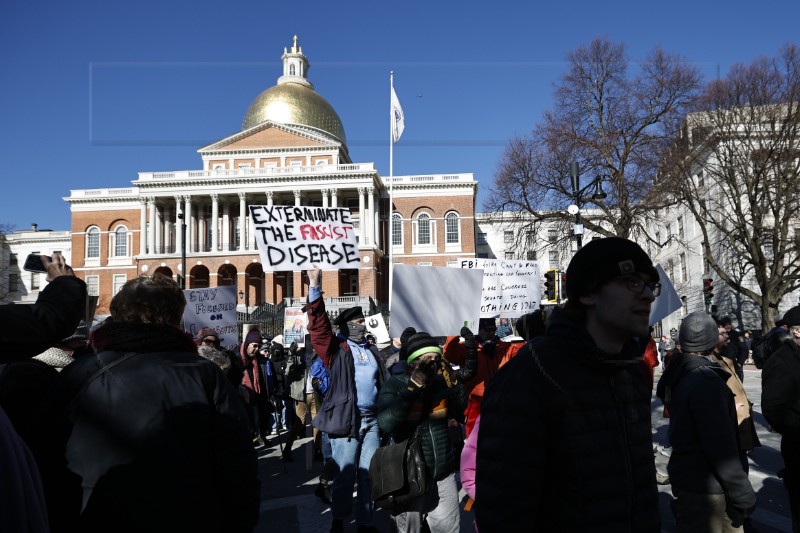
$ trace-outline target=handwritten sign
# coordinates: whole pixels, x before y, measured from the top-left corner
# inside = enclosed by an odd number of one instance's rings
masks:
[[[483,269],[483,275],[482,298],[480,308],[480,318],[506,317],[511,318],[516,318],[531,312],[540,307],[541,297],[541,279],[538,261],[485,259],[470,259],[461,261],[458,267],[466,269]]]
[[[350,215],[349,209],[296,206],[262,206],[250,205],[249,209],[254,234],[264,271],[305,270],[315,264],[324,269],[341,269],[356,268],[360,266],[357,238]]]
[[[228,348],[234,348],[238,342],[237,318],[236,307],[237,303],[235,286],[220,286],[222,287],[199,289],[188,289],[183,291],[187,302],[183,316],[184,330],[188,332],[194,337],[201,328],[208,327],[213,328],[219,337],[221,346]]]

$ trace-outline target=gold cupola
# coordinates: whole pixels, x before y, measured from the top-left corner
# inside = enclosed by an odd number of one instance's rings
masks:
[[[313,85],[306,77],[310,67],[309,63],[298,44],[298,38],[295,34],[293,45],[289,51],[285,49],[282,56],[283,66],[283,75],[277,79],[277,84],[258,95],[248,108],[243,121],[242,130],[251,128],[268,120],[278,123],[295,125],[313,128],[329,135],[346,146],[346,138],[342,123],[338,115],[330,104],[314,90]]]

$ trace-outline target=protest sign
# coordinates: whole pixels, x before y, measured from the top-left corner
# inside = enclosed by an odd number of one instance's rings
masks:
[[[655,300],[651,306],[650,319],[649,323],[652,325],[662,320],[677,310],[681,308],[682,303],[678,294],[661,265],[657,264],[655,267],[659,274],[659,281],[662,287],[660,294]]]
[[[217,288],[189,289],[183,291],[187,302],[183,316],[184,330],[188,332],[194,337],[201,328],[208,327],[213,328],[219,337],[221,346],[228,348],[234,348],[238,342],[237,319],[236,307],[237,303],[235,286],[222,286]]]
[[[284,345],[289,346],[292,342],[296,342],[298,346],[304,346],[308,320],[307,315],[301,308],[286,308],[284,316],[283,341]]]
[[[458,335],[462,326],[466,326],[476,333],[480,309],[483,271],[479,269],[465,269],[441,267],[429,267],[394,264],[391,317],[389,334],[392,338],[399,337],[405,328],[413,327],[419,331],[425,331],[434,336]]]
[[[357,238],[350,215],[349,209],[296,206],[249,206],[252,226],[264,272],[309,269],[313,263],[323,269],[345,269],[360,267]]]
[[[541,297],[541,278],[539,264],[535,261],[487,259],[463,259],[458,266],[463,269],[483,269],[482,298],[480,308],[480,318],[502,317],[507,318],[517,318],[534,311],[540,307]]]
[[[365,323],[368,331],[375,336],[377,343],[383,343],[388,342],[391,340],[389,336],[383,316],[379,313],[377,314],[366,317]]]

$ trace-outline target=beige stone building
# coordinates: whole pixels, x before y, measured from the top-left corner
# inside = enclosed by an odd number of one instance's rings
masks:
[[[264,272],[247,215],[249,205],[273,205],[349,207],[358,236],[361,267],[323,276],[324,295],[342,304],[356,301],[370,308],[379,308],[388,301],[388,261],[419,265],[444,266],[462,258],[475,256],[475,202],[478,185],[471,174],[425,175],[381,177],[372,162],[355,163],[349,152],[343,123],[336,111],[313,87],[307,76],[310,65],[295,37],[293,46],[282,54],[283,74],[274,85],[257,96],[245,113],[242,130],[198,150],[203,164],[198,170],[141,172],[130,187],[71,191],[67,198],[72,214],[72,260],[76,273],[86,280],[91,294],[99,296],[98,314],[106,313],[110,299],[126,281],[142,273],[162,272],[180,281],[185,274],[186,288],[236,285],[241,310],[252,310],[262,304],[306,298],[308,280],[301,271]]]

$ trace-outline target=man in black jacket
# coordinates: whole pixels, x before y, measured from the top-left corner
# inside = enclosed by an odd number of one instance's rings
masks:
[[[576,253],[568,268],[568,303],[552,312],[545,336],[528,343],[489,383],[482,406],[477,458],[475,512],[480,533],[515,531],[563,531],[656,532],[660,525],[650,421],[650,391],[636,338],[648,335],[650,306],[660,291],[659,276],[649,257],[636,243],[620,237],[593,240]]]
[[[785,465],[782,475],[784,485],[789,495],[794,533],[800,533],[800,348],[793,335],[786,335],[781,343],[767,360],[762,375],[762,411],[772,428],[782,435],[781,450]],[[800,329],[800,305],[786,312],[782,320],[789,326],[791,334]]]
[[[668,465],[668,470],[676,503],[677,526],[680,531],[736,531],[743,527],[743,520],[751,514],[756,504],[756,497],[744,467],[747,457],[739,452],[738,425],[734,396],[726,384],[729,374],[718,364],[706,358],[717,347],[720,338],[716,322],[704,312],[699,311],[687,315],[682,322],[679,333],[680,352],[674,354],[657,387],[657,393],[669,410],[670,416],[669,439],[673,450]]]

